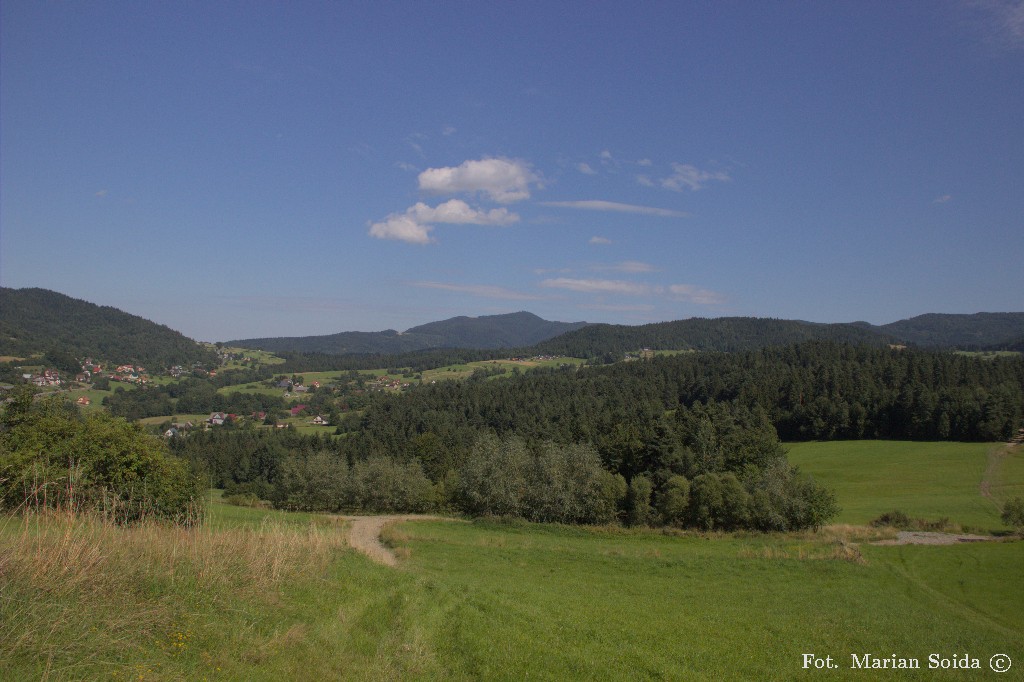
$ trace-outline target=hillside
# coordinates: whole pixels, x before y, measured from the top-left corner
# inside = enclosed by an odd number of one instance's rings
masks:
[[[1010,346],[1016,343],[1018,348],[1024,334],[1024,313],[933,314],[926,314],[880,326],[875,328],[909,343],[927,347],[952,347],[969,350]]]
[[[80,359],[89,356],[113,361],[160,367],[217,362],[213,351],[167,327],[108,306],[101,306],[45,289],[33,288],[20,289],[0,288],[0,355],[27,356],[52,350],[70,353]]]
[[[636,326],[597,324],[588,326],[536,345],[539,352],[580,357],[593,357],[605,354],[616,355],[641,348],[690,350],[713,350],[733,352],[813,340],[822,340],[873,345],[880,345],[892,342],[893,338],[858,324],[820,324],[800,321],[759,318],[735,317],[714,319],[698,318]]]
[[[357,353],[400,353],[433,348],[470,348],[491,349],[529,346],[583,326],[585,322],[569,323],[548,321],[528,312],[475,317],[461,316],[413,327],[403,333],[392,330],[377,332],[343,332],[331,335],[246,339],[230,341],[226,345],[273,351],[287,351],[336,354]]]

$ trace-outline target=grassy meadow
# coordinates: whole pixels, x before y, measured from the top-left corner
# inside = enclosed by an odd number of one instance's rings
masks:
[[[346,545],[343,522],[330,517],[229,506],[215,494],[204,526],[191,530],[151,524],[123,529],[56,515],[0,518],[0,664],[3,680],[230,680],[583,679],[788,680],[805,676],[827,679],[992,679],[989,657],[1002,652],[1024,668],[1024,591],[1019,589],[1024,541],[970,543],[947,546],[878,546],[871,541],[893,536],[893,531],[839,525],[804,534],[705,534],[492,522],[416,521],[392,526],[384,537],[402,559],[398,569],[379,566]],[[975,518],[995,529],[984,507],[972,508],[968,486],[956,483],[970,474],[975,496],[989,456],[984,447],[958,445],[963,468],[956,474],[955,456],[930,444],[889,444],[904,454],[887,456],[879,443],[794,445],[794,460],[837,488],[844,515],[872,517],[900,502],[907,513]],[[851,653],[918,658],[923,669],[915,671],[850,670]],[[928,670],[930,654],[977,657],[982,670]],[[1024,483],[1019,451],[991,474],[1007,491]],[[832,657],[838,669],[808,672],[801,667],[806,653]],[[903,498],[887,482],[893,476],[923,471]],[[860,477],[847,458],[852,450],[864,458]],[[897,469],[873,468],[892,459]]]
[[[953,523],[984,531],[1004,529],[999,518],[1001,504],[1014,496],[1024,496],[1024,447],[1006,448],[1005,444],[979,443],[881,441],[838,441],[790,444],[787,448],[790,461],[835,489],[841,509],[837,522],[863,525],[883,513],[897,509],[914,517],[932,520],[947,516]],[[981,483],[989,478],[991,498],[981,495]]]

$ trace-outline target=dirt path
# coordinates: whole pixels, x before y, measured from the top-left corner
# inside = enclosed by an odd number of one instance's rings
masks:
[[[993,448],[988,455],[987,465],[981,481],[979,485],[979,493],[988,500],[999,506],[993,498],[991,490],[999,469],[1005,459],[1012,455],[1016,449],[1022,447],[1022,440],[1024,440],[1024,436],[1018,434],[1012,441],[999,448]]]
[[[347,538],[350,546],[366,555],[374,561],[385,565],[395,567],[399,561],[392,551],[381,542],[381,533],[387,525],[402,521],[427,520],[451,520],[444,517],[425,515],[408,514],[408,515],[348,516],[343,515],[336,517],[350,522]]]

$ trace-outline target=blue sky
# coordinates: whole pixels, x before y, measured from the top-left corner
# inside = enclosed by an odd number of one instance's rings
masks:
[[[202,340],[402,329],[437,319],[528,310],[550,320],[634,323],[731,315],[883,323],[928,312],[1024,311],[1024,2],[1003,0],[917,2],[513,3],[126,2],[53,3],[5,0],[0,13],[0,285],[44,287],[144,316]]]

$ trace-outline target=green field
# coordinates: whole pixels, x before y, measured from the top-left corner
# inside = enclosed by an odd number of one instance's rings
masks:
[[[871,679],[1015,679],[1024,662],[1024,592],[1019,588],[1024,542],[1017,540],[940,546],[879,546],[871,543],[894,532],[839,525],[801,534],[712,534],[491,522],[418,521],[399,524],[384,534],[402,560],[398,568],[381,567],[345,545],[345,525],[332,517],[229,506],[214,492],[205,525],[192,531],[154,524],[124,529],[60,516],[0,517],[0,654],[5,680],[266,680],[299,679],[379,680],[660,679],[710,680]],[[994,506],[978,490],[985,477],[995,500],[1024,491],[1024,458],[1019,447],[999,459],[1000,444],[848,442],[792,445],[791,459],[837,490],[845,521],[862,522],[894,508],[927,518],[941,517],[1002,531]],[[918,659],[923,669],[906,671],[851,670],[851,654]],[[981,670],[928,669],[931,654],[977,658]],[[1015,667],[1009,676],[996,676],[988,662],[996,653],[1010,655]],[[837,669],[803,670],[803,654],[830,656]]]
[[[0,530],[0,565],[5,570],[0,610],[0,658],[5,664],[5,680],[68,679],[160,680],[405,679],[587,679],[787,680],[810,674],[826,679],[990,679],[989,657],[1000,652],[1024,662],[1024,592],[1018,589],[1024,542],[929,547],[853,545],[851,531],[802,535],[675,536],[662,533],[521,524],[416,522],[402,524],[387,534],[405,558],[397,570],[380,566],[343,546],[341,525],[329,518],[231,507],[217,503],[204,530],[187,531],[158,527],[120,529],[55,520],[8,521]],[[882,674],[849,669],[851,653],[918,658],[925,670]],[[980,671],[930,671],[926,663],[931,653],[975,656],[985,668]],[[842,667],[829,672],[804,672],[804,653],[831,656]]]
[[[888,441],[840,441],[791,444],[788,448],[790,461],[836,489],[841,510],[838,522],[864,524],[888,511],[898,509],[912,516],[932,520],[947,516],[954,523],[987,531],[1004,529],[999,517],[999,505],[1011,497],[1024,496],[1024,448],[1018,447],[1011,450],[1013,454],[1000,458],[992,473],[991,499],[981,495],[980,487],[992,457],[1004,450],[1005,444]]]

